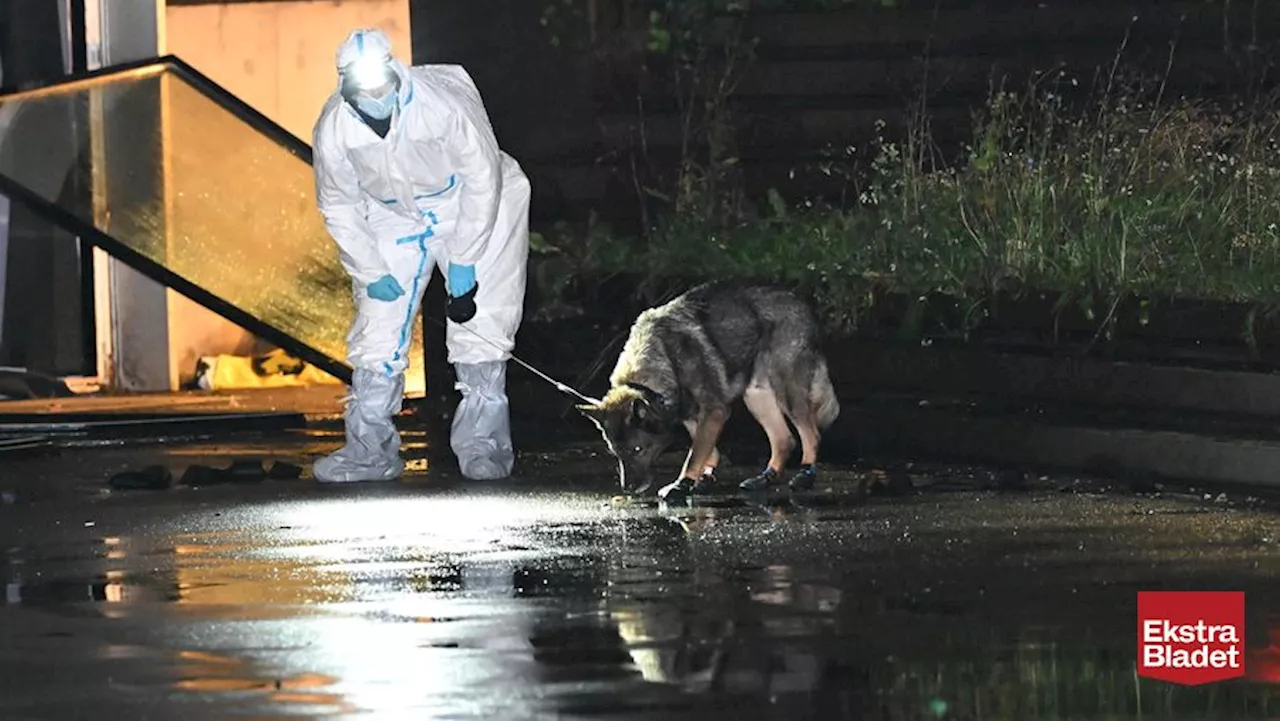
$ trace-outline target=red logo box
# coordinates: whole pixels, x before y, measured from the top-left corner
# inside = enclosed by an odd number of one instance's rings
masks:
[[[1138,592],[1138,648],[1138,672],[1140,676],[1182,685],[1198,685],[1243,677],[1245,673],[1245,594],[1241,592],[1188,591],[1184,592]]]

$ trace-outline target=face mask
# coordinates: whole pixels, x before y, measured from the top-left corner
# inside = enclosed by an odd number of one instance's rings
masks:
[[[373,119],[380,120],[386,119],[391,115],[396,103],[396,92],[391,88],[382,98],[372,99],[362,95],[355,98],[356,105],[361,111]]]

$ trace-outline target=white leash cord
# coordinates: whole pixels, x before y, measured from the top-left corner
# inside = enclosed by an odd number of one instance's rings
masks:
[[[588,397],[570,386],[552,378],[513,354],[509,354],[512,359],[529,371],[549,383],[562,392],[572,395],[588,404],[594,405],[599,404],[601,400]],[[501,351],[505,351],[501,346],[478,332],[464,324],[456,324],[460,327],[470,332],[478,338]],[[435,318],[430,319],[434,321],[447,329],[447,325]]]

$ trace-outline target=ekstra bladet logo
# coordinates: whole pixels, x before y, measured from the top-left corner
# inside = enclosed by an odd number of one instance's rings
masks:
[[[1184,592],[1138,592],[1138,675],[1183,685],[1197,685],[1242,677],[1245,673],[1245,594],[1241,592],[1188,591]]]

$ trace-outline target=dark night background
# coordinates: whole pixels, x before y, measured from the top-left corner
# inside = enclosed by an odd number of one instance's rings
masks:
[[[1099,68],[1106,69],[1124,44],[1123,66],[1168,77],[1166,92],[1208,99],[1270,88],[1271,52],[1280,24],[1280,7],[1260,0],[1082,0],[1047,2],[1008,0],[903,0],[895,7],[861,7],[832,11],[756,11],[745,32],[760,38],[756,61],[736,93],[737,138],[748,188],[757,194],[772,186],[792,197],[831,190],[821,175],[800,167],[820,159],[822,150],[870,141],[878,118],[886,121],[885,135],[900,134],[906,109],[918,105],[923,81],[928,79],[927,106],[944,156],[971,133],[970,118],[996,83],[1020,91],[1031,72],[1063,68],[1088,86]],[[638,3],[601,3],[597,46],[565,50],[554,47],[539,20],[548,2],[411,1],[414,62],[459,62],[468,67],[482,89],[502,143],[528,168],[535,186],[534,212],[539,221],[581,215],[589,204],[624,216],[636,198],[627,170],[638,143],[633,132],[640,97],[646,109],[647,156],[656,166],[672,160],[681,137],[667,73],[655,65],[646,76],[634,48],[644,42],[609,10]],[[775,4],[794,7],[817,4],[797,1]]]

